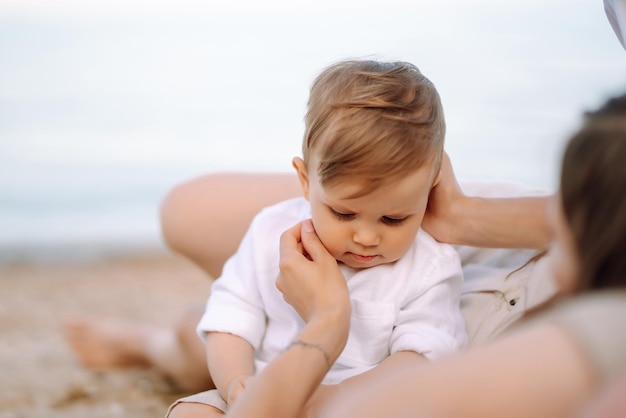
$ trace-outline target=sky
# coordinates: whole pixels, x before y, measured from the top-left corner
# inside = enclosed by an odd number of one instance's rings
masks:
[[[283,0],[233,0],[229,1],[201,0],[92,0],[87,2],[78,0],[56,0],[52,2],[44,0],[1,0],[0,5],[0,12],[5,15],[20,16],[65,17],[155,15],[170,16],[174,15],[196,16],[200,14],[227,11],[250,11],[255,12],[299,10],[340,10],[345,11],[358,9],[380,7],[384,8],[403,7],[409,8],[416,7],[423,9],[432,6],[432,2],[427,0],[408,1],[404,0],[301,0],[297,1]],[[468,2],[456,0],[437,0],[438,6],[455,7],[462,6],[464,2],[469,7],[487,7],[502,4],[496,0],[479,0]],[[522,7],[526,8],[535,5],[542,5],[542,0],[509,0],[506,5],[511,8]],[[564,0],[557,3],[572,6],[582,1],[568,1]]]
[[[436,85],[443,100],[447,123],[446,145],[459,178],[508,179],[539,187],[554,187],[562,143],[579,122],[581,112],[600,104],[608,95],[626,88],[626,54],[613,34],[600,1],[531,0],[311,1],[69,1],[0,0],[0,129],[0,243],[17,240],[53,243],[66,236],[81,237],[113,235],[115,239],[158,233],[158,203],[175,183],[213,171],[291,171],[290,159],[299,153],[308,88],[318,71],[340,58],[368,57],[405,60],[416,64]]]

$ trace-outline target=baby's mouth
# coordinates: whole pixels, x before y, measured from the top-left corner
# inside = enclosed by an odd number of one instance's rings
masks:
[[[378,257],[377,255],[361,255],[353,253],[349,253],[352,258],[357,261],[362,263],[366,263],[371,261]]]

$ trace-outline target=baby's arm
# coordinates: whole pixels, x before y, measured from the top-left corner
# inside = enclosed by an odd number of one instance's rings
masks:
[[[207,360],[210,373],[214,383],[223,398],[230,404],[236,399],[237,395],[244,390],[246,381],[254,375],[254,349],[246,340],[233,334],[217,332],[211,332],[207,334]]]
[[[209,372],[215,386],[224,400],[230,405],[245,387],[248,380],[255,374],[255,349],[260,346],[265,332],[266,318],[260,287],[265,279],[257,273],[260,271],[257,260],[265,242],[261,239],[259,229],[261,224],[256,218],[245,236],[237,252],[225,265],[222,276],[213,284],[205,312],[198,326],[199,334],[206,340],[206,355]]]
[[[277,281],[277,286],[287,302],[291,304],[306,322],[305,326],[293,341],[298,343],[292,344],[255,377],[246,391],[229,411],[228,416],[237,417],[290,417],[303,416],[302,410],[328,370],[344,348],[348,337],[351,309],[347,285],[335,259],[327,252],[315,233],[311,222],[307,220],[282,234],[280,244],[280,261],[281,271]]]

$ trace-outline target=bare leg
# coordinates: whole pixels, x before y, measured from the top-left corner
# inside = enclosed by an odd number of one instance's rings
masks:
[[[192,391],[202,391],[214,388],[206,363],[204,346],[195,332],[195,327],[203,311],[203,306],[188,310],[183,314],[175,328],[165,328],[119,320],[107,319],[68,318],[64,325],[66,338],[77,360],[83,367],[93,370],[105,370],[128,367],[155,367],[169,377],[182,389]]]
[[[93,320],[80,317],[69,317],[64,322],[64,329],[66,338],[81,365],[92,370],[103,370],[115,367],[147,366],[149,363],[145,355],[146,347],[151,338],[160,334],[163,330],[142,325],[131,325],[125,322],[110,320]]]
[[[301,196],[301,190],[295,173],[217,173],[197,178],[177,186],[164,199],[161,210],[161,219],[163,236],[171,249],[185,256],[197,264],[215,278],[219,276],[224,263],[236,250],[252,219],[262,208],[286,199]]]

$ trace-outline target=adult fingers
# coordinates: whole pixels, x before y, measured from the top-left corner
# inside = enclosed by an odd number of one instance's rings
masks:
[[[280,257],[282,258],[289,255],[293,252],[298,250],[301,246],[301,223],[299,223],[288,229],[281,234],[280,241]]]
[[[321,261],[325,257],[331,256],[330,255],[320,240],[314,229],[311,219],[307,219],[301,223],[301,228],[300,237],[305,254],[313,261]]]

